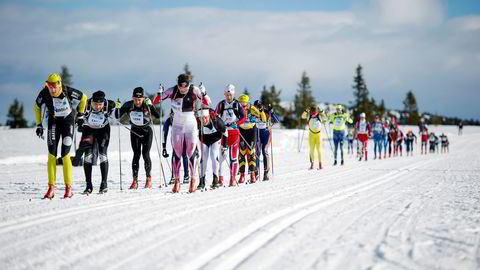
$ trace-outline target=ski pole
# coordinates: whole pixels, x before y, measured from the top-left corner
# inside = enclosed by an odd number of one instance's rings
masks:
[[[143,135],[141,135],[135,132],[130,128],[129,128],[121,123],[119,120],[118,122],[120,125],[121,126],[125,128],[131,132],[133,134],[140,138],[143,138]]]
[[[326,127],[325,123],[322,123],[324,127],[326,133],[327,139],[329,143],[332,153],[333,156],[334,154],[334,152],[333,147],[330,140],[328,133],[328,131]]]
[[[119,141],[118,139],[119,143],[119,162],[120,178],[120,190],[123,191],[122,178],[122,169],[121,162],[122,164],[121,155],[121,147],[120,138],[121,132],[120,125],[118,125],[118,135]]]
[[[154,134],[155,142],[160,162],[160,168],[162,172],[163,177],[165,186],[166,187],[168,186],[166,180],[163,165],[161,158],[162,158],[158,142],[156,135],[156,133],[152,118],[150,118],[150,124]],[[147,105],[150,117],[152,115],[151,112],[149,105]],[[162,111],[160,111],[160,119],[162,119]],[[163,88],[163,87],[160,83],[159,90]],[[160,123],[160,130],[162,126],[161,120]],[[161,95],[160,97],[160,102],[161,100]],[[161,135],[160,133],[160,139],[161,137],[162,133]]]

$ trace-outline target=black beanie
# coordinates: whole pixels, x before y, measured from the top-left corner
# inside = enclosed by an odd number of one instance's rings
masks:
[[[104,102],[105,97],[105,93],[104,92],[99,90],[99,91],[94,92],[92,96],[92,101],[94,102],[101,103],[99,102]]]
[[[180,85],[183,83],[185,83],[189,84],[190,82],[190,76],[186,74],[180,74],[178,77],[177,84]]]
[[[132,97],[135,97],[140,98],[144,97],[144,89],[141,87],[137,87],[133,90],[133,94]]]

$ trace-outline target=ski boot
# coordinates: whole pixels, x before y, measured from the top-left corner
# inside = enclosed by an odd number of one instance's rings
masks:
[[[245,174],[244,173],[240,173],[240,178],[238,182],[238,183],[243,184],[245,180]]]
[[[253,173],[250,173],[250,183],[255,183],[256,181],[256,177],[255,172],[251,172]]]
[[[263,181],[268,181],[269,180],[268,171],[269,170],[265,171],[264,170],[264,174]]]
[[[72,187],[70,186],[66,186],[65,188],[64,199],[71,198],[73,195],[72,191]]]
[[[183,184],[188,184],[189,182],[189,176],[187,175],[185,176],[184,177]]]
[[[196,178],[192,176],[191,181],[190,179],[189,189],[189,193],[192,193],[196,191]]]
[[[223,176],[220,176],[219,179],[219,186],[224,186],[224,180]]]
[[[376,153],[373,159],[374,160],[376,160],[377,156],[376,158]]]
[[[102,181],[100,186],[99,193],[102,194],[107,193],[108,189],[107,183],[106,181]]]
[[[174,184],[172,188],[172,192],[174,193],[178,193],[180,190],[180,179],[176,178],[178,179],[174,179]]]
[[[334,162],[333,166],[336,166],[337,164],[337,160],[334,160]],[[312,164],[312,166],[313,166],[313,165]]]
[[[379,159],[380,161],[382,158],[380,154]]]
[[[341,163],[342,167],[344,164],[344,160],[342,158]]]
[[[205,187],[205,176],[201,177],[200,178],[199,183],[197,187],[197,189],[203,190]],[[213,184],[212,185],[213,187]]]
[[[322,168],[322,164],[323,163],[319,162],[319,168],[317,169],[321,170],[323,167]]]
[[[229,183],[229,187],[237,186],[235,185],[237,184],[236,181],[235,176],[231,176],[230,179]]]
[[[88,195],[92,193],[93,189],[93,186],[91,181],[87,181],[86,183],[86,187],[84,191],[83,192],[84,195]]]
[[[174,179],[172,175],[172,178],[170,180],[169,185],[173,185],[174,183]]]
[[[53,199],[54,197],[55,189],[55,185],[48,185],[48,189],[46,193],[45,194],[43,199]]]
[[[211,187],[213,189],[217,188],[221,186],[219,183],[219,181],[218,177],[214,174],[213,175],[213,179]]]
[[[138,187],[138,182],[137,177],[133,177],[133,180],[131,186],[130,185],[129,189],[137,189]]]
[[[147,176],[146,182],[145,185],[144,189],[145,187],[145,189],[149,188],[147,189],[152,189],[152,178],[151,176]]]
[[[309,162],[311,163],[310,169],[309,167],[309,170],[313,170],[314,166],[313,162]]]

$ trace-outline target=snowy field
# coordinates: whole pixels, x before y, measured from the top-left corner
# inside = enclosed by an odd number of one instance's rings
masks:
[[[123,192],[120,188],[118,129],[113,126],[109,152],[109,193],[98,195],[100,169],[94,166],[94,195],[80,195],[85,186],[82,167],[73,167],[73,199],[62,200],[64,187],[61,167],[57,167],[57,193],[53,200],[41,200],[47,189],[46,142],[35,137],[34,129],[0,130],[0,269],[480,269],[480,127],[464,127],[464,136],[457,136],[457,127],[430,127],[436,132],[445,132],[450,138],[450,154],[420,155],[418,143],[413,156],[373,160],[373,144],[369,142],[369,161],[356,161],[352,155],[347,157],[345,166],[334,166],[329,145],[325,142],[325,165],[323,170],[309,170],[307,133],[300,154],[297,149],[298,130],[274,130],[274,174],[272,181],[191,194],[187,194],[188,185],[182,185],[181,194],[171,194],[171,187],[160,188],[159,158],[154,142],[151,153],[155,189],[130,191],[132,155],[128,130],[121,129]],[[145,180],[142,162],[138,184],[143,187]],[[211,168],[207,175],[211,182]]]

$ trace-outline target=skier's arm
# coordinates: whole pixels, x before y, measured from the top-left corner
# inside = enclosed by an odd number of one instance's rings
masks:
[[[301,114],[301,119],[307,119],[308,115],[308,113],[309,112],[305,111]]]
[[[129,101],[127,102],[125,102],[120,108],[115,110],[115,114],[114,114],[116,119],[120,119],[125,113],[128,113],[132,105],[131,103],[133,102]]]
[[[214,123],[217,130],[219,132],[223,134],[226,131],[226,127],[224,122],[221,118],[217,116],[216,118],[215,116],[215,120]]]
[[[155,107],[156,106],[154,106],[150,103],[151,104],[147,105],[149,110],[154,117],[158,119],[160,118],[160,114]]]

